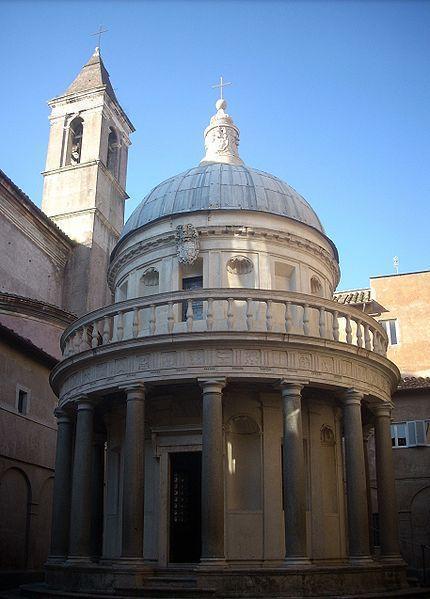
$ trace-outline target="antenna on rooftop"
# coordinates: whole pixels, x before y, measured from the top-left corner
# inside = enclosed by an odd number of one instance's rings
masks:
[[[399,260],[398,256],[394,256],[393,261],[394,268],[395,270],[395,274],[399,274]]]

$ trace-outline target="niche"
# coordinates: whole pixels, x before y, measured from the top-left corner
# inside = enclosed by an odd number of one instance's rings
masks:
[[[226,265],[229,287],[250,288],[255,288],[255,280],[254,265],[251,259],[242,255],[237,255],[232,257],[228,260]]]
[[[246,415],[239,415],[230,419],[227,428],[227,462],[228,466],[227,479],[227,499],[228,509],[234,511],[257,511],[262,509],[262,487],[261,482],[262,468],[261,433],[258,424],[250,417]]]
[[[159,293],[159,273],[157,269],[153,268],[148,268],[139,279],[139,296],[144,296]]]
[[[274,271],[274,289],[278,291],[288,291],[295,290],[295,283],[294,276],[295,270],[293,266],[289,264],[282,262],[276,261]]]
[[[312,276],[310,281],[311,293],[311,294],[319,297],[323,297],[323,288],[322,284],[319,279],[315,276]]]

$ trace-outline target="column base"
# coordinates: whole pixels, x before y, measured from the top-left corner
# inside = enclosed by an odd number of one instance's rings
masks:
[[[374,564],[375,562],[371,555],[364,555],[362,556],[349,556],[348,560],[351,565],[365,565]]]
[[[199,565],[197,566],[199,570],[203,570],[222,569],[228,567],[227,561],[223,558],[201,558]]]
[[[137,569],[140,571],[152,571],[153,567],[148,564],[143,557],[118,557],[113,562],[115,566],[120,569]]]
[[[280,567],[283,568],[294,568],[311,567],[312,563],[310,559],[306,557],[302,556],[298,556],[296,557],[286,557],[283,561]]]
[[[72,567],[78,565],[89,566],[93,566],[94,564],[90,556],[68,556],[67,560],[63,563],[67,567]]]
[[[398,553],[394,553],[392,554],[387,554],[381,555],[380,554],[378,562],[379,561],[385,564],[401,565],[405,565],[406,563],[403,559],[401,555]]]
[[[67,561],[67,556],[65,555],[49,555],[46,562],[45,561],[45,566],[62,564]]]

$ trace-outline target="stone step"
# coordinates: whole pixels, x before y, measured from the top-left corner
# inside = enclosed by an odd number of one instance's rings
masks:
[[[194,588],[176,585],[146,585],[139,589],[118,589],[117,594],[124,595],[127,593],[129,597],[143,597],[147,599],[163,598],[178,599],[194,599],[214,597],[215,589],[210,589]],[[117,595],[115,593],[114,597],[116,599]]]

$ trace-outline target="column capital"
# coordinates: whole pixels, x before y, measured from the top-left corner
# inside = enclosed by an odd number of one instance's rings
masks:
[[[57,423],[60,424],[65,424],[73,422],[69,414],[63,409],[59,407],[56,407],[54,411],[54,415],[57,419]]]
[[[361,405],[361,402],[365,394],[353,388],[349,388],[344,392],[342,400],[344,405],[352,405],[356,404]]]
[[[131,384],[118,387],[120,390],[125,391],[126,395],[126,401],[145,400],[145,394],[146,388],[144,382],[138,382]]]
[[[393,408],[392,404],[387,402],[388,403],[372,404],[371,404],[370,408],[372,412],[373,415],[378,418],[382,417],[386,417],[391,418],[392,408]]]
[[[298,381],[292,382],[285,379],[281,379],[277,385],[278,388],[280,388],[283,397],[288,396],[301,396],[302,390],[307,383],[303,381],[296,382]]]
[[[221,393],[227,383],[227,379],[224,377],[213,377],[215,378],[201,379],[202,378],[197,379],[199,384],[202,389],[204,393]]]
[[[77,411],[82,411],[86,410],[89,411],[93,411],[95,407],[94,401],[90,399],[88,395],[82,395],[77,397],[72,401],[76,405]]]

